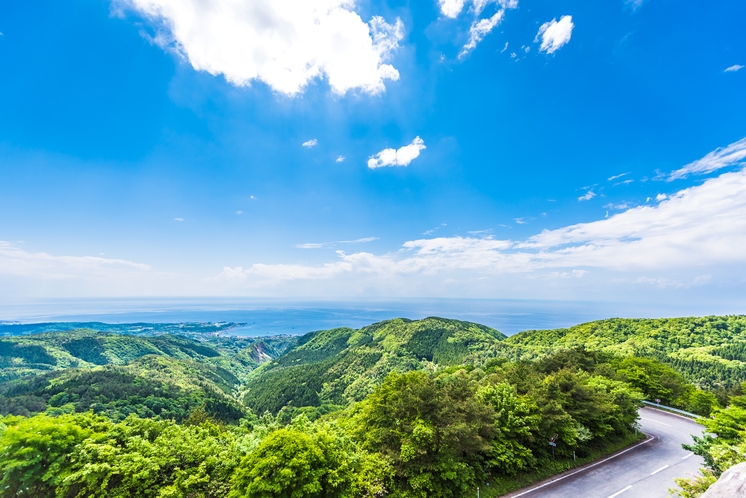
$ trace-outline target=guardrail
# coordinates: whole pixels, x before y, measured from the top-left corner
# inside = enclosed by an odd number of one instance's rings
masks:
[[[679,409],[671,407],[657,403],[644,400],[641,402],[646,405],[677,413],[693,418],[700,418],[701,416],[696,414]]]

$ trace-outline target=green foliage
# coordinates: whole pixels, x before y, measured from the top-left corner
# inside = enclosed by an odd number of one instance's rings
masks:
[[[105,365],[123,365],[145,356],[152,355],[168,358],[216,365],[228,369],[235,375],[243,377],[260,364],[282,354],[295,344],[296,338],[288,337],[272,337],[257,339],[211,337],[201,340],[173,335],[148,336],[121,335],[82,329],[72,331],[47,333],[12,337],[0,340],[0,382],[25,376],[72,368],[89,369]]]
[[[462,370],[436,377],[422,372],[394,373],[364,401],[353,424],[358,428],[358,436],[371,451],[380,452],[392,462],[397,474],[398,484],[409,496],[436,497],[460,496],[483,477],[480,463],[483,454],[489,451],[493,434],[491,409],[476,398],[476,384]]]
[[[493,409],[493,424],[494,436],[488,462],[490,466],[501,473],[510,475],[527,469],[535,465],[536,459],[533,453],[529,447],[533,439],[532,434],[532,428],[537,426],[541,420],[535,402],[528,396],[519,397],[514,386],[506,383],[499,383],[492,385],[486,385],[479,388],[477,392],[478,399]]]
[[[711,316],[704,317],[661,319],[611,319],[591,322],[564,329],[525,331],[506,339],[505,344],[518,348],[524,358],[541,356],[560,348],[571,348],[579,346],[624,357],[633,356],[656,359],[669,365],[701,388],[714,389],[720,387],[730,387],[746,380],[746,316]]]
[[[356,469],[360,458],[353,443],[344,435],[329,425],[307,427],[303,430],[292,427],[277,430],[264,439],[258,448],[245,458],[237,470],[233,481],[234,487],[229,497],[270,498],[276,497],[291,498],[338,497],[351,496],[356,478]]]
[[[478,324],[438,318],[429,318],[422,320],[395,319],[377,323],[356,331],[348,328],[343,328],[311,333],[299,339],[298,347],[274,361],[266,364],[252,374],[246,388],[245,403],[257,412],[270,411],[275,414],[284,406],[320,406],[325,404],[344,405],[363,399],[391,372],[403,372],[417,370],[430,362],[443,366],[485,361],[504,338],[498,331]]]
[[[158,357],[144,357],[126,366],[109,366],[95,370],[79,370],[75,369],[22,379],[0,385],[0,414],[28,415],[44,411],[52,413],[93,411],[120,421],[132,413],[142,417],[156,417],[180,421],[187,417],[192,410],[202,407],[214,417],[225,422],[235,422],[247,415],[247,409],[229,396],[233,382],[238,383],[238,379],[217,367],[191,362],[174,360]]]
[[[717,481],[717,478],[711,471],[704,469],[701,474],[690,479],[684,478],[675,478],[674,481],[679,485],[679,489],[670,488],[669,492],[671,496],[683,498],[698,498],[713,484]]]
[[[89,423],[81,424],[76,417],[68,415],[56,418],[41,415],[29,419],[14,417],[6,418],[1,420],[3,428],[0,439],[0,496],[7,497],[27,496],[32,497],[56,497],[56,488],[61,482],[65,470],[70,465],[74,448],[92,434]]]
[[[746,398],[735,383],[743,356],[743,316],[700,319],[652,320],[608,320],[557,331],[536,331],[505,339],[499,332],[481,325],[437,318],[385,321],[357,330],[343,328],[311,333],[299,338],[215,338],[199,340],[169,335],[135,337],[84,331],[16,337],[0,340],[0,377],[11,381],[0,382],[0,413],[19,415],[0,418],[0,496],[317,497],[394,497],[403,498],[464,496],[489,480],[492,490],[505,490],[574,466],[573,454],[586,459],[632,442],[640,399],[647,397],[713,417],[704,420],[708,433],[690,447],[705,458],[710,474],[682,485],[692,497],[727,466],[746,458]],[[556,451],[547,443],[556,436]]]

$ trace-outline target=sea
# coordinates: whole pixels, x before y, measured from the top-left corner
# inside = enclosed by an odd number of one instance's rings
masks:
[[[0,302],[0,324],[30,324],[60,322],[101,322],[113,324],[142,323],[212,323],[233,322],[239,324],[228,331],[232,335],[254,337],[286,334],[297,335],[312,331],[341,327],[360,328],[379,321],[395,318],[419,319],[434,316],[470,321],[493,327],[507,335],[526,330],[561,328],[600,319],[617,317],[634,318],[652,318],[722,314],[743,314],[745,310],[707,306],[700,308],[693,306],[629,303],[529,300],[449,299],[410,299],[354,301],[301,301],[236,298],[157,298],[153,299],[66,299]]]

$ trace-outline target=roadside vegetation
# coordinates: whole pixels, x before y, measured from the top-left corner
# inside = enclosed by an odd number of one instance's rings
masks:
[[[653,399],[706,416],[708,435],[694,443],[691,451],[704,456],[709,468],[700,481],[681,483],[693,493],[745,453],[746,399],[740,392],[740,351],[723,343],[746,340],[743,317],[649,321],[608,320],[557,331],[531,331],[507,338],[490,327],[439,318],[385,321],[359,330],[339,329],[311,333],[301,337],[252,340],[208,337],[198,340],[175,336],[139,337],[83,331],[6,338],[0,341],[1,381],[0,393],[0,496],[319,497],[463,497],[480,489],[483,496],[496,496],[625,446],[642,437],[635,428],[641,399]],[[725,377],[716,360],[701,361],[698,368],[683,368],[676,362],[692,348],[728,362]],[[652,347],[648,335],[668,345]]]

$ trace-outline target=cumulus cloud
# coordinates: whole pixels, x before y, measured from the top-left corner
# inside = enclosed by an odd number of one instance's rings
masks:
[[[736,64],[725,69],[724,72],[736,72],[745,67],[742,65]]]
[[[466,2],[465,0],[438,0],[439,7],[442,14],[447,17],[452,18],[456,18],[460,14],[463,9]]]
[[[238,278],[248,283],[274,285],[279,281],[350,278],[357,286],[380,284],[387,288],[394,282],[428,281],[446,276],[479,279],[509,275],[519,275],[559,279],[568,277],[585,278],[599,271],[612,272],[632,283],[669,286],[666,279],[688,285],[705,283],[713,273],[711,269],[746,264],[746,177],[746,171],[740,170],[709,179],[701,185],[682,190],[656,204],[631,208],[601,220],[545,231],[523,240],[500,240],[492,237],[456,236],[413,240],[404,243],[399,250],[378,255],[367,252],[349,254],[337,250],[337,259],[319,266],[299,265],[270,265],[256,264],[244,269],[225,269],[220,275],[221,279]]]
[[[537,42],[541,39],[540,51],[550,54],[555,52],[570,41],[574,26],[571,16],[567,15],[561,17],[559,21],[555,19],[545,23],[541,26],[534,41]]]
[[[709,153],[702,158],[686,165],[679,169],[674,171],[669,175],[668,180],[671,181],[684,178],[691,174],[707,174],[723,168],[741,164],[746,158],[746,137],[723,148],[719,148]]]
[[[344,162],[346,158],[342,155],[341,155],[336,158],[335,162],[340,163]]]
[[[424,141],[418,135],[410,144],[402,147],[397,150],[390,148],[385,149],[370,157],[367,164],[370,169],[374,169],[382,167],[395,166],[407,166],[415,159],[419,156],[421,151],[425,149]]]
[[[307,148],[311,148],[317,145],[318,144],[318,140],[314,138],[314,139],[309,140],[302,143],[302,146]]]
[[[354,0],[209,0],[113,0],[116,5],[136,11],[154,25],[157,32],[154,39],[159,45],[180,55],[197,70],[224,76],[229,83],[239,86],[248,86],[255,80],[264,82],[276,92],[292,96],[301,92],[313,79],[326,78],[333,92],[340,94],[356,89],[373,94],[384,92],[384,80],[398,80],[399,72],[387,62],[403,36],[403,25],[398,18],[392,25],[376,15],[367,23],[356,13]]]

